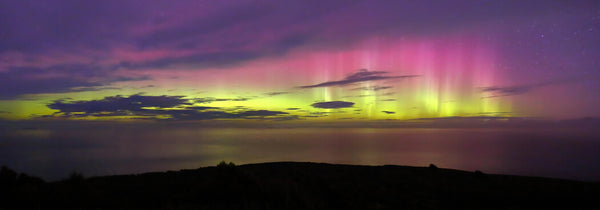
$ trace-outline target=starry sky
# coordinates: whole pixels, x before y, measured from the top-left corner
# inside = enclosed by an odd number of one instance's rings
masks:
[[[421,1],[206,1],[128,0],[87,1],[75,0],[5,0],[0,2],[0,119],[13,120],[41,119],[50,120],[146,120],[219,121],[223,120],[270,121],[331,121],[398,120],[458,117],[517,117],[551,119],[569,119],[600,116],[600,1],[550,1],[540,0],[470,1],[464,0],[442,1],[425,0]]]

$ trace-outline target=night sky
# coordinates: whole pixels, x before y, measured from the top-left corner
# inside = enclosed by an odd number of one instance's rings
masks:
[[[348,121],[460,117],[514,117],[558,120],[600,116],[600,1],[512,1],[207,1],[112,0],[102,1],[55,0],[2,0],[0,6],[0,118],[10,120],[39,119],[54,120],[242,120],[257,122],[266,120],[305,121]]]

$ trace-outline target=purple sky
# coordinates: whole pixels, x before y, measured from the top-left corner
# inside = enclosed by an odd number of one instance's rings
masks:
[[[381,119],[393,115],[400,119],[410,118],[407,109],[428,107],[413,116],[420,117],[474,116],[481,112],[514,113],[509,116],[525,116],[559,118],[599,117],[600,89],[600,1],[429,1],[187,1],[131,0],[83,1],[79,0],[31,1],[0,1],[0,118],[25,119],[64,111],[57,104],[92,103],[119,95],[132,97],[142,95],[190,99],[177,108],[198,111],[200,106],[192,102],[201,98],[224,99],[220,102],[245,102],[239,98],[254,99],[269,93],[281,93],[270,95],[274,104],[286,104],[279,106],[263,106],[259,104],[217,104],[221,109],[217,115],[248,117],[244,113],[270,114],[285,112],[287,119],[302,119],[302,114],[290,108],[312,109],[311,104],[341,101],[369,111],[361,113],[363,118]],[[386,98],[350,100],[349,92],[362,88],[370,93],[352,93],[357,97],[376,94],[375,86],[390,86],[392,79],[412,75],[412,82],[435,81],[424,85],[415,84],[402,90],[401,82],[394,83]],[[358,62],[344,60],[332,66],[330,57],[350,57],[356,52],[368,52],[371,60]],[[380,79],[366,78],[348,80],[359,68],[385,72]],[[350,87],[340,91],[332,87],[318,84],[362,84],[362,87]],[[435,70],[435,78],[429,77],[426,68],[429,64],[450,70]],[[501,101],[494,105],[478,105],[474,98]],[[493,69],[481,76],[476,76],[482,65]],[[374,101],[396,101],[395,105],[372,105]],[[416,58],[429,58],[428,62],[409,60],[413,50]],[[107,109],[121,111],[110,116],[123,114],[129,106]],[[459,105],[444,109],[445,102],[459,101]],[[294,87],[310,87],[312,93],[300,92]],[[459,64],[448,64],[450,58],[465,61]],[[291,70],[278,74],[273,66]],[[212,110],[198,116],[213,116],[216,111]],[[329,88],[317,94],[315,88]],[[416,68],[406,70],[395,64]],[[409,90],[414,96],[401,95]],[[238,93],[246,88],[250,93]],[[244,110],[233,109],[244,105]],[[433,92],[421,87],[434,88]]]

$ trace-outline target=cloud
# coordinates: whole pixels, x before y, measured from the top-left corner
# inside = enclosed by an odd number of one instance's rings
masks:
[[[85,92],[92,91],[109,90],[121,90],[121,88],[113,87],[74,87],[69,89],[70,91],[68,92]]]
[[[239,114],[239,116],[251,117],[258,116],[274,116],[279,115],[288,114],[290,113],[279,111],[260,110],[256,110],[258,111],[246,111]]]
[[[252,98],[246,98],[242,97],[238,98],[218,98],[210,97],[207,97],[203,98],[197,98],[193,100],[197,103],[210,103],[214,102],[231,101],[247,101],[251,99]]]
[[[122,117],[142,119],[158,119],[179,120],[199,120],[222,119],[258,119],[281,120],[290,120],[295,118],[287,115],[290,114],[282,111],[262,110],[249,110],[244,107],[236,107],[232,109],[226,109],[217,107],[199,106],[194,106],[194,100],[190,99],[186,99],[181,96],[144,96],[137,94],[126,97],[117,95],[117,96],[106,97],[100,100],[78,101],[64,101],[67,99],[57,100],[46,106],[59,111],[46,117],[80,118],[92,116],[97,117]]]
[[[242,1],[207,4],[201,1],[148,1],[134,0],[82,2],[70,0],[56,0],[51,3],[32,1],[15,1],[3,2],[3,8],[9,8],[0,13],[0,28],[4,29],[0,41],[0,57],[4,57],[3,53],[22,53],[24,59],[42,64],[46,61],[36,62],[33,58],[45,55],[56,63],[55,55],[81,55],[92,62],[111,63],[117,68],[133,69],[152,68],[166,68],[173,65],[221,66],[269,56],[277,56],[299,46],[323,47],[323,48],[344,46],[374,36],[415,36],[451,32],[459,28],[511,17],[518,21],[520,17],[554,12],[561,3],[550,3],[539,0],[528,1],[488,2],[477,4],[468,1],[454,2],[419,2],[389,1],[376,4],[360,1],[264,1],[260,3]],[[588,1],[566,4],[573,9],[596,13]],[[113,52],[125,49],[133,56],[122,56]],[[146,52],[159,52],[160,55],[144,56]],[[448,11],[449,6],[457,9]]]
[[[195,68],[210,67],[218,67],[229,66],[261,57],[262,53],[253,51],[237,51],[233,52],[198,52],[191,55],[172,56],[166,57],[168,56],[143,61],[124,63],[120,64],[119,67],[135,70],[142,69],[167,69],[173,66],[187,66]]]
[[[236,65],[242,62],[269,56],[278,56],[293,48],[307,44],[315,35],[306,29],[313,27],[299,27],[293,26],[300,22],[307,21],[311,22],[318,21],[320,16],[329,15],[332,10],[338,10],[350,4],[346,1],[320,2],[316,4],[304,2],[289,2],[267,1],[260,4],[249,2],[226,2],[215,4],[207,4],[199,2],[182,2],[125,0],[120,2],[104,1],[83,3],[70,0],[58,0],[50,4],[39,2],[6,2],[3,6],[12,9],[0,12],[0,28],[4,29],[0,36],[0,71],[15,67],[46,67],[54,65],[69,65],[94,66],[95,70],[79,68],[77,72],[99,74],[100,83],[116,82],[102,78],[115,70],[171,69],[170,67],[191,67],[195,70],[205,67],[218,67]],[[48,82],[57,85],[40,88],[44,92],[68,92],[68,88],[82,86],[101,86],[93,80],[69,81],[65,79]],[[1,98],[12,98],[20,94],[10,94]],[[27,93],[37,93],[41,91],[21,91]],[[305,11],[311,11],[310,16],[306,15]],[[128,81],[118,77],[117,81]]]
[[[280,95],[284,94],[288,94],[290,92],[268,92],[270,93],[265,93],[265,95],[272,96]]]
[[[161,108],[171,108],[184,105],[192,105],[188,99],[183,99],[183,96],[152,96],[132,95],[128,97],[117,96],[109,97],[99,100],[83,101],[65,102],[61,100],[54,101],[53,103],[47,105],[48,108],[59,110],[60,112],[67,113],[77,112],[90,113],[108,112],[131,111],[140,111],[146,108],[150,108],[154,107]]]
[[[132,81],[144,81],[151,80],[153,79],[149,76],[145,75],[141,76],[139,76],[129,77],[119,76],[105,79],[105,83],[123,82]]]
[[[389,72],[379,71],[369,71],[366,69],[361,69],[355,73],[346,77],[342,80],[332,81],[325,82],[313,85],[301,86],[298,88],[311,88],[322,87],[341,86],[361,82],[378,80],[397,79],[410,78],[414,77],[418,77],[418,75],[414,75],[392,76],[383,76]]]
[[[384,96],[390,96],[395,94],[395,92],[386,92],[388,93],[384,93],[368,94],[363,94],[352,96],[344,96],[341,98],[360,98],[367,97]]]
[[[351,107],[355,104],[353,102],[335,101],[330,101],[328,102],[320,102],[311,104],[312,107],[319,108],[329,109],[344,108]]]
[[[484,92],[488,92],[492,94],[491,96],[488,96],[488,98],[494,97],[498,97],[516,95],[522,94],[530,91],[535,88],[535,86],[527,85],[525,86],[507,86],[503,87],[499,86],[493,86],[482,88],[483,93]]]
[[[505,114],[509,114],[514,112],[480,112],[477,114],[484,115],[490,115]]]
[[[269,120],[280,121],[298,120],[300,120],[300,117],[297,115],[287,115],[289,116],[285,116],[269,118]]]
[[[383,113],[390,114],[394,114],[397,112],[389,111],[382,111]]]
[[[171,113],[172,118],[169,120],[200,120],[223,119],[259,119],[280,120],[284,117],[288,117],[286,112],[277,111],[261,110],[253,110],[241,112],[240,113],[221,111],[200,111],[187,112],[184,114],[180,114],[181,111],[175,110],[174,113]]]
[[[331,112],[311,112],[307,114],[318,116],[329,116],[327,115],[331,114]]]
[[[261,35],[270,34],[269,37],[290,36],[294,30],[303,31],[312,31],[320,43],[341,44],[370,35],[399,31],[406,35],[418,35],[429,32],[450,31],[454,28],[507,17],[535,16],[537,14],[547,14],[563,4],[536,0],[524,2],[518,1],[473,3],[469,1],[454,2],[437,2],[433,5],[429,1],[419,2],[391,1],[375,4],[359,1],[282,1],[265,1],[258,4],[251,2],[224,2],[209,4],[199,1],[145,1],[135,0],[80,2],[69,0],[55,0],[51,4],[32,1],[15,1],[3,2],[3,8],[11,8],[0,13],[0,27],[11,33],[4,33],[0,42],[0,51],[44,51],[50,48],[72,48],[103,49],[126,43],[134,43],[139,49],[158,48],[201,48],[213,45],[239,49],[261,40]],[[590,2],[580,1],[568,5],[575,8],[585,8],[593,11]],[[289,41],[279,41],[266,47],[289,46]],[[274,34],[273,30],[288,32]],[[238,36],[240,32],[244,32],[246,36]],[[446,10],[451,7],[457,10]],[[340,24],[350,22],[354,24]]]
[[[188,109],[195,110],[199,110],[214,109],[219,109],[218,107],[214,107],[198,106],[195,106],[191,107],[185,107]]]
[[[0,84],[2,84],[0,91],[0,100],[14,99],[26,94],[55,93],[94,91],[109,89],[113,89],[115,87],[106,87],[114,82],[152,80],[149,76],[133,76],[129,77],[112,75],[112,72],[105,72],[100,70],[96,67],[83,65],[58,65],[45,68],[29,67],[13,67],[6,71],[0,73]]]
[[[376,91],[388,89],[393,88],[393,86],[380,86],[374,85],[376,86],[363,87],[351,89],[352,90],[367,90]]]
[[[495,86],[483,87],[480,91],[489,93],[491,95],[483,98],[488,98],[508,96],[524,94],[534,90],[548,86],[561,85],[569,83],[578,82],[584,79],[578,78],[570,78],[566,79],[554,80],[550,81],[537,83],[523,85],[511,86]]]
[[[101,83],[77,80],[69,78],[57,78],[37,79],[17,78],[0,73],[0,84],[2,84],[2,88],[0,88],[0,100],[7,100],[14,99],[20,96],[25,94],[48,93],[58,93],[71,92],[73,87],[84,87],[88,88],[99,87],[103,85]]]

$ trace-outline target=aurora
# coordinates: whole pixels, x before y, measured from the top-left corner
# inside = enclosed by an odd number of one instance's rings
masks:
[[[558,3],[538,2],[482,2],[460,1],[427,3],[338,1],[316,2],[289,1],[199,2],[192,3],[157,1],[150,3],[134,1],[114,2],[66,2],[10,1],[2,4],[12,9],[2,14],[2,28],[0,76],[0,118],[14,120],[37,119],[136,120],[178,119],[219,120],[236,118],[253,120],[257,118],[246,113],[259,113],[260,119],[286,120],[399,120],[448,117],[531,117],[549,119],[566,119],[598,116],[599,88],[597,67],[599,18],[593,1],[574,1],[555,12]],[[353,105],[345,107],[311,106],[311,104],[341,101]],[[164,107],[161,100],[174,100],[178,102]],[[80,106],[79,111],[67,111],[67,107]],[[95,103],[95,110],[80,108]],[[446,7],[461,8],[457,10],[442,10]]]

